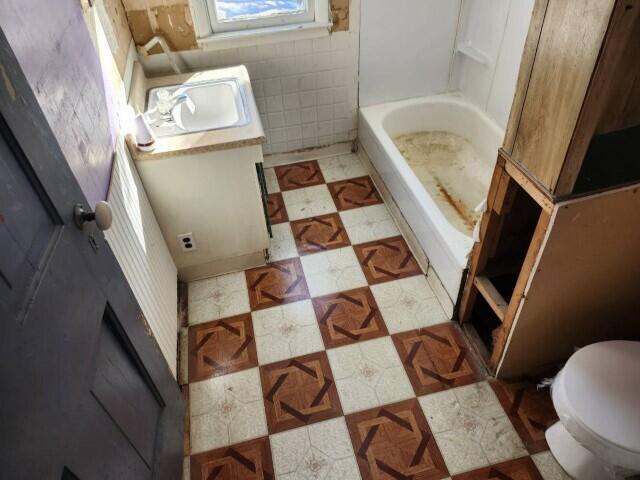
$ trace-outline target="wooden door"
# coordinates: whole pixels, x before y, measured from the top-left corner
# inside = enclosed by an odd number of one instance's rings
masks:
[[[176,383],[144,321],[142,313],[102,233],[91,223],[80,229],[73,224],[73,206],[86,201],[4,35],[0,29],[0,322],[2,339],[0,349],[0,479],[108,479],[181,478],[184,404]]]

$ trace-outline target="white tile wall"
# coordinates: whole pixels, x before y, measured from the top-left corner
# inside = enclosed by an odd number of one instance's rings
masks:
[[[359,30],[359,0],[351,0],[350,13],[350,31],[333,33],[329,36],[311,40],[294,41],[216,51],[198,50],[182,52],[181,55],[189,69],[198,70],[245,64],[250,74],[259,112],[267,135],[267,143],[264,147],[264,153],[280,153],[352,140],[357,136]],[[146,74],[172,73],[164,55],[155,55],[142,60]]]
[[[377,0],[369,0],[362,3],[360,58],[360,105],[364,106],[407,98],[430,95],[446,92],[448,88],[450,65],[452,56],[460,5],[460,0],[404,0],[396,2]]]
[[[481,51],[489,57],[490,61],[489,65],[483,65],[459,53],[455,55],[451,79],[451,89],[460,91],[473,102],[488,113],[502,128],[506,126],[515,89],[520,62],[533,7],[534,0],[497,0],[490,2],[479,0],[462,0],[462,8],[458,27],[457,44],[466,43]]]

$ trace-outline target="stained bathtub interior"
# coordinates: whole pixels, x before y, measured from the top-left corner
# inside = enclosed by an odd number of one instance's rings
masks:
[[[470,142],[463,137],[447,131],[418,131],[395,136],[392,140],[429,194],[434,199],[449,222],[462,233],[470,235],[481,215],[483,202],[486,197],[490,180],[491,171]]]

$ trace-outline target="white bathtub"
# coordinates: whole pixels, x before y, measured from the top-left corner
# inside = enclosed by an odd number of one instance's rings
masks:
[[[446,217],[436,202],[430,195],[393,142],[394,137],[401,134],[422,131],[446,131],[463,137],[471,143],[486,170],[481,172],[483,178],[489,179],[497,157],[497,151],[502,142],[504,131],[487,115],[459,94],[455,93],[413,99],[365,107],[360,110],[360,123],[359,130],[360,140],[371,161],[418,239],[430,262],[454,303],[457,297],[463,272],[467,265],[468,257],[474,242],[472,236],[455,228]],[[487,192],[489,183],[487,179],[486,184]]]

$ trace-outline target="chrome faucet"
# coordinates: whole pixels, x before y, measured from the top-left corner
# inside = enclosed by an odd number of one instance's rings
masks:
[[[161,90],[157,92],[158,101],[157,104],[157,111],[161,119],[165,122],[174,122],[173,113],[174,108],[185,102],[190,112],[193,114],[195,110],[195,105],[189,95],[183,92],[176,92],[172,95],[166,90]]]

